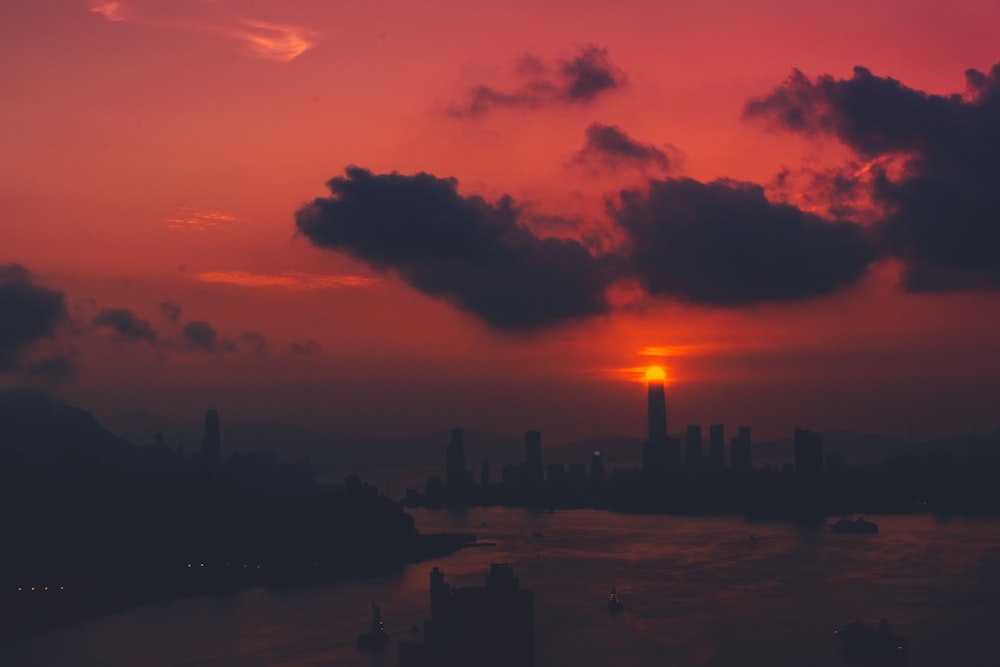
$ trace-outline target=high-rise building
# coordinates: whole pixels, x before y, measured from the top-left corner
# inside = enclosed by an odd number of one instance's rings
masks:
[[[466,468],[464,450],[464,430],[460,428],[452,429],[451,439],[447,445],[446,454],[446,486],[454,490],[464,487],[469,477]]]
[[[725,461],[725,451],[724,428],[724,424],[714,424],[710,426],[710,460],[713,467],[720,468],[724,467]]]
[[[647,420],[648,440],[643,444],[642,453],[642,469],[648,475],[661,476],[666,472],[668,465],[668,446],[665,399],[663,380],[650,378],[647,382]]]
[[[702,458],[702,442],[701,427],[698,425],[689,425],[687,429],[685,445],[685,465],[700,465]]]
[[[594,481],[603,481],[605,477],[605,470],[603,464],[603,458],[601,453],[599,450],[595,450],[592,455],[590,471],[590,478]]]
[[[541,448],[541,434],[537,431],[527,431],[525,434],[525,464],[527,483],[533,486],[539,486],[543,484],[544,480],[544,471]]]
[[[218,413],[216,409],[209,409],[206,414],[204,430],[204,434],[201,443],[201,454],[203,459],[210,464],[218,464],[221,458],[221,438]]]
[[[748,472],[752,470],[752,457],[751,432],[749,427],[740,427],[736,437],[731,441],[730,448],[730,456],[732,468],[737,471]]]
[[[423,643],[401,641],[399,645],[399,667],[465,667],[472,665],[487,667],[508,667],[512,665],[530,667],[534,665],[534,643],[533,596],[530,590],[520,588],[512,569],[504,564],[491,564],[485,587],[456,588],[445,582],[443,573],[436,567],[431,571],[431,619],[424,622]]]
[[[801,478],[819,478],[823,476],[824,469],[823,458],[822,435],[816,432],[797,428],[794,432],[794,454],[796,475]]]
[[[650,379],[647,384],[648,404],[647,416],[648,420],[648,442],[660,444],[665,442],[667,435],[667,428],[664,385],[663,381]]]
[[[480,472],[480,482],[481,486],[485,488],[489,486],[490,484],[489,465],[488,458],[484,457]]]

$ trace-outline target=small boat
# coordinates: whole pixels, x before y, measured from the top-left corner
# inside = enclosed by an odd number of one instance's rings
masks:
[[[845,518],[838,521],[830,525],[831,531],[839,533],[864,534],[874,534],[878,533],[878,526],[874,523],[860,517],[852,521]]]
[[[379,608],[372,600],[373,615],[371,632],[365,633],[360,633],[357,638],[357,646],[359,650],[371,651],[384,649],[390,642],[390,638],[385,629],[383,619]]]
[[[905,638],[892,630],[886,619],[880,619],[877,624],[866,622],[857,617],[853,621],[833,630],[845,652],[870,658],[902,660],[906,652],[906,645]]]
[[[618,612],[622,610],[623,606],[620,598],[616,591],[616,587],[612,585],[612,587],[607,604],[608,609],[612,612]]]

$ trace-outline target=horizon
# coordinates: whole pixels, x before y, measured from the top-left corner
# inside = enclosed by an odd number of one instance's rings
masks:
[[[478,3],[445,2],[431,13],[395,1],[340,12],[317,0],[284,3],[18,0],[0,8],[0,33],[17,56],[0,63],[0,81],[8,93],[0,133],[6,151],[0,161],[0,388],[33,387],[57,394],[131,441],[192,439],[205,407],[217,407],[226,423],[275,441],[316,432],[318,439],[402,438],[463,427],[498,434],[540,429],[551,444],[642,432],[643,400],[635,393],[647,366],[666,369],[669,423],[748,425],[760,441],[785,437],[797,427],[933,440],[963,433],[1000,431],[1000,182],[1000,56],[991,27],[1000,21],[997,3],[971,0],[948,7],[895,0],[875,6],[855,0],[821,8],[785,0],[762,10],[731,0],[697,5],[511,3],[501,13]]]

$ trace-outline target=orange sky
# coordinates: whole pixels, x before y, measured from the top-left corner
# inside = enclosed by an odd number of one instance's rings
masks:
[[[422,172],[457,180],[461,196],[514,197],[536,235],[601,238],[606,251],[622,239],[606,207],[622,188],[643,188],[647,178],[733,179],[765,185],[769,198],[817,208],[797,187],[779,193],[772,183],[781,170],[839,168],[858,158],[835,136],[776,131],[741,114],[748,100],[769,94],[797,67],[808,77],[850,78],[856,64],[929,94],[964,93],[967,68],[988,72],[999,59],[1000,5],[992,1],[920,2],[644,2],[364,2],[221,0],[13,0],[0,6],[0,36],[7,54],[0,63],[0,264],[22,264],[37,284],[64,292],[70,317],[54,337],[22,350],[24,358],[56,351],[71,358],[76,371],[50,387],[126,436],[147,443],[156,431],[190,437],[206,407],[218,407],[224,421],[290,422],[323,434],[405,435],[461,427],[501,432],[541,429],[550,443],[599,434],[642,435],[644,400],[634,369],[658,362],[668,370],[668,413],[672,432],[687,423],[750,425],[758,439],[785,436],[796,426],[904,434],[911,419],[918,436],[1000,428],[1000,301],[992,290],[910,293],[901,288],[899,260],[881,259],[858,282],[813,298],[738,306],[695,305],[647,295],[627,280],[614,283],[611,312],[529,332],[504,330],[346,252],[320,249],[296,229],[294,213],[352,164],[377,174]],[[455,114],[477,84],[514,92],[529,79],[525,55],[550,76],[589,45],[602,49],[620,77],[616,89],[577,104],[543,94],[538,103],[495,107],[480,115]],[[670,166],[574,162],[592,123],[618,127],[637,142],[664,150]],[[97,312],[124,307],[156,331],[155,342],[126,340],[93,322]],[[219,333],[215,349],[192,349],[182,330],[191,321],[206,321]],[[13,370],[0,376],[6,387],[38,382]],[[182,308],[175,322],[159,312],[164,299]],[[545,216],[575,221],[563,229]]]

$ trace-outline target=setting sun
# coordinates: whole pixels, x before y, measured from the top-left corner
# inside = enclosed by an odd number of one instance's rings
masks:
[[[646,371],[645,377],[647,381],[664,381],[666,377],[664,369],[659,366],[650,366]]]

